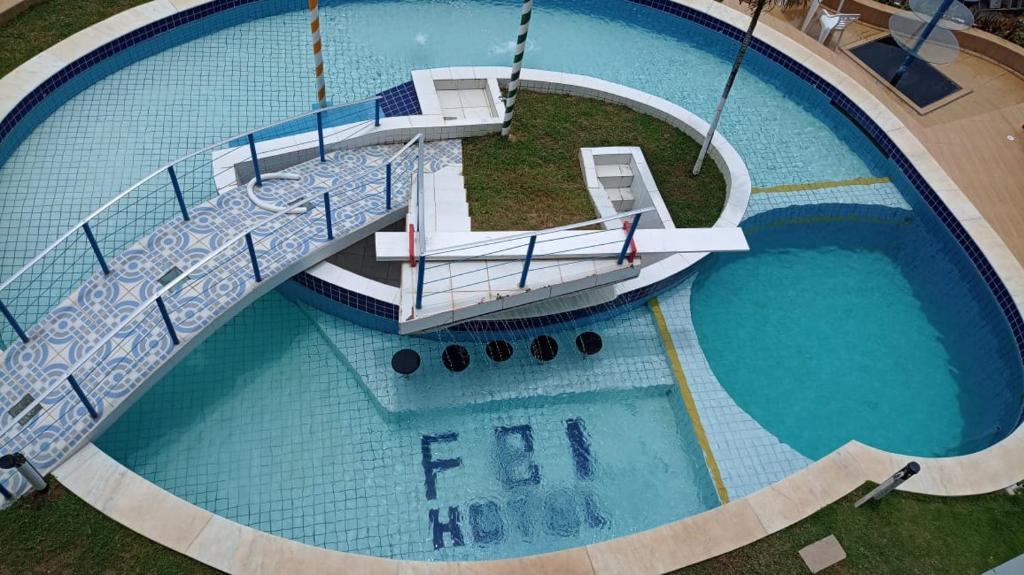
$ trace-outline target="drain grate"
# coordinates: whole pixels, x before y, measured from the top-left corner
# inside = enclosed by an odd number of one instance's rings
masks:
[[[176,266],[174,266],[162,276],[157,280],[161,285],[165,286],[169,284],[178,278],[183,274],[182,270]]]
[[[300,197],[295,199],[286,204],[290,207],[304,207],[308,211],[315,209],[312,201],[303,202],[303,198]]]
[[[8,410],[8,414],[12,417],[18,416],[29,405],[34,401],[34,397],[30,394],[26,394]],[[24,414],[18,420],[19,425],[24,426],[36,415],[42,410],[42,405],[36,405],[36,406]]]

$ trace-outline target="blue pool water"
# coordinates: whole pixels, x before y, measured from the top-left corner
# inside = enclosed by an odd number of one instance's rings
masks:
[[[1008,326],[994,302],[978,289],[973,271],[964,267],[954,245],[906,210],[860,209],[850,216],[815,218],[782,209],[750,218],[744,224],[751,247],[750,253],[715,255],[700,269],[692,291],[693,322],[701,345],[716,376],[736,402],[770,432],[809,458],[819,458],[853,438],[889,451],[925,456],[953,455],[977,451],[1003,438],[1014,428],[1021,411],[1022,369]]]
[[[351,368],[357,353],[367,356],[380,341],[364,334],[341,351],[324,334],[323,318],[272,293],[232,320],[147,393],[98,442],[124,465],[189,501],[247,525],[315,545],[382,556],[423,559],[479,559],[539,553],[648,529],[717,505],[717,498],[663,354],[655,347],[633,365],[630,346],[610,346],[589,364],[600,383],[623,383],[618,390],[497,400],[470,407],[442,407],[386,414]],[[1020,406],[1019,363],[990,296],[946,232],[916,231],[933,217],[910,190],[911,223],[799,225],[752,234],[752,254],[714,258],[699,273],[692,314],[713,369],[738,402],[777,436],[813,458],[853,437],[889,449],[923,455],[968,452],[1006,435]],[[165,162],[230,135],[308,110],[314,93],[305,4],[299,0],[266,0],[185,26],[123,52],[60,89],[25,122],[38,124],[17,147],[0,142],[0,275],[5,277],[88,212]],[[553,0],[535,5],[526,66],[594,75],[667,98],[705,118],[710,116],[738,45],[705,28],[623,0]],[[328,94],[337,103],[360,99],[408,80],[411,69],[442,66],[510,64],[518,1],[329,2],[321,8]],[[756,187],[894,174],[895,168],[825,97],[767,59],[751,52],[735,86],[720,128],[744,158]],[[613,320],[618,336],[660,346],[646,309],[639,308]],[[536,386],[526,368],[480,378],[440,376],[430,385],[482,386],[499,379]],[[546,378],[574,362],[548,364]]]
[[[382,412],[330,341],[323,336],[311,317],[315,313],[272,292],[227,324],[154,387],[100,438],[98,445],[131,469],[175,494],[216,513],[270,533],[329,548],[406,559],[461,560],[525,555],[585,544],[649,528],[710,508],[719,503],[673,380],[640,389],[492,402],[471,408],[422,410],[398,415]],[[451,377],[447,384],[466,388],[494,385],[483,378]],[[610,347],[590,361],[601,362],[630,353]],[[457,535],[445,527],[456,516]]]

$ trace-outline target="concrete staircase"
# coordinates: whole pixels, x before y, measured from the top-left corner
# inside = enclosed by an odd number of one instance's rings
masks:
[[[596,175],[601,184],[605,189],[614,208],[618,212],[630,211],[634,209],[634,195],[631,189],[633,175],[630,165],[626,163],[613,163],[609,164],[595,164]]]
[[[446,167],[436,172],[424,174],[424,218],[425,230],[428,236],[436,232],[451,232],[470,231],[471,224],[461,164]],[[415,223],[415,210],[410,210],[409,223]]]

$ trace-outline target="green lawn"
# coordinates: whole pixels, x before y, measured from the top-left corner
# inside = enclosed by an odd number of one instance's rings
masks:
[[[35,55],[80,30],[129,8],[144,3],[148,0],[48,0],[23,12],[7,23],[0,25],[0,78],[15,68]]]
[[[677,227],[705,227],[713,224],[725,204],[725,181],[712,160],[707,160],[699,177],[689,174],[699,150],[698,143],[666,123],[625,107],[585,98],[521,91],[516,104],[512,142],[497,135],[465,139],[463,143],[463,169],[474,230],[543,229],[597,218],[586,190],[579,160],[579,148],[603,146],[641,146],[657,185]]]
[[[845,561],[825,571],[825,575],[854,574],[953,574],[976,575],[1024,552],[1024,494],[1011,496],[1001,492],[977,497],[943,498],[895,493],[880,502],[855,510],[852,503],[873,486],[868,485],[792,527],[733,552],[674,573],[678,575],[724,574],[804,574],[808,572],[798,556],[798,549],[834,533],[849,555]],[[24,497],[9,509],[0,512],[0,575],[56,573],[72,575],[130,573],[163,574],[208,574],[216,571],[143,538],[96,511],[51,479],[51,490],[46,494]]]
[[[681,575],[736,573],[751,574],[805,574],[809,572],[798,555],[798,550],[833,533],[846,551],[848,559],[824,571],[824,575],[855,574],[933,575],[938,574],[977,575],[1024,552],[1024,494],[1008,495],[1003,492],[974,497],[948,498],[931,497],[896,492],[880,501],[855,510],[852,503],[874,486],[866,485],[852,494],[788,529],[733,552],[677,572]]]
[[[51,574],[89,575],[98,574],[145,574],[149,575],[212,574],[217,571],[150,541],[113,521],[81,500],[50,477],[51,488],[45,493],[22,497],[11,507],[0,512],[0,575]]]

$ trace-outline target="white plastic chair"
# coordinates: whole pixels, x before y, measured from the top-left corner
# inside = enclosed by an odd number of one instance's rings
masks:
[[[850,23],[856,21],[860,18],[860,14],[847,14],[836,12],[832,12],[827,9],[822,9],[822,13],[819,19],[821,28],[818,39],[819,43],[825,44],[829,34],[835,31],[840,32],[833,44],[833,49],[840,44],[842,34]]]

